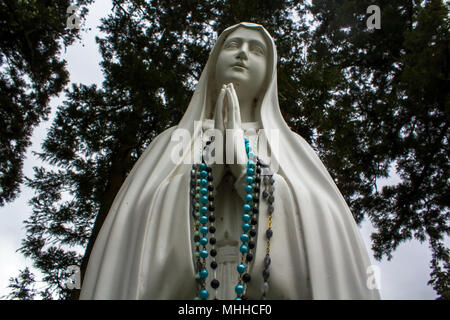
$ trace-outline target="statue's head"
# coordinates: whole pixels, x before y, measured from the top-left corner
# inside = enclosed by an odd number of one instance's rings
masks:
[[[244,27],[239,27],[228,35],[220,49],[215,67],[215,71],[216,89],[222,88],[222,84],[233,83],[237,93],[241,98],[244,94],[249,99],[255,99],[260,93],[266,78],[268,66],[269,46],[262,32],[257,29]]]
[[[215,43],[195,90],[187,111],[184,117],[183,125],[188,125],[192,119],[213,119],[215,112],[215,107],[218,95],[223,84],[232,82],[241,104],[241,99],[246,100],[245,105],[251,102],[257,107],[255,111],[262,106],[262,102],[269,92],[269,88],[274,87],[276,92],[276,63],[277,57],[275,44],[270,35],[264,27],[254,23],[243,22],[225,29]]]
[[[221,36],[216,44],[214,57],[211,66],[212,79],[214,82],[214,96],[216,97],[223,84],[233,83],[236,91],[240,99],[246,99],[258,100],[263,94],[269,80],[268,78],[271,73],[271,67],[273,63],[273,49],[268,34],[260,25],[247,23],[236,27],[232,31],[224,31],[225,37]]]

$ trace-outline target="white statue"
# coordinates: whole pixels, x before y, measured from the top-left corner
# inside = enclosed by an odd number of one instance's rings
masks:
[[[224,30],[212,51],[187,110],[179,124],[161,133],[151,144],[135,165],[118,193],[94,246],[82,287],[81,299],[208,299],[262,298],[275,299],[379,299],[379,292],[368,284],[368,255],[356,224],[342,196],[324,166],[308,143],[288,127],[281,114],[277,96],[276,49],[272,38],[262,26],[250,23],[241,23]],[[209,164],[207,184],[199,186],[201,167],[192,163],[200,158],[208,139],[206,131],[222,133],[225,140],[217,139],[208,147],[215,146],[215,156],[223,155],[229,165],[218,163]],[[258,160],[260,141],[268,141],[268,148],[271,152],[271,168],[256,166],[255,180],[249,182],[248,159]],[[204,191],[208,187],[204,202],[209,201],[209,212],[200,213],[214,219],[196,224],[201,218],[195,205],[194,194]],[[185,143],[181,161],[173,161],[181,142],[174,138],[179,130],[189,133],[190,140]],[[244,137],[232,140],[224,133],[244,132]],[[247,200],[248,193],[261,199]],[[201,242],[203,238],[216,240],[212,243]],[[251,193],[246,188],[254,181]],[[250,210],[243,208],[244,204],[250,204]],[[247,222],[247,230],[242,229]]]

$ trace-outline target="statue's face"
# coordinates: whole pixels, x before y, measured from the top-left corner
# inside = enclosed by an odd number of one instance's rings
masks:
[[[258,95],[264,82],[267,70],[268,46],[262,33],[256,30],[247,28],[239,28],[228,35],[222,47],[217,60],[215,73],[216,75],[216,85],[218,89],[224,84],[233,83],[239,96],[245,95],[249,98],[253,99]]]

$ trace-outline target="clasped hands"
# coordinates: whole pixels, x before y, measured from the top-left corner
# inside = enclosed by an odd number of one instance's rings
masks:
[[[215,117],[214,128],[220,132],[224,138],[223,141],[223,146],[214,146],[217,148],[223,148],[223,154],[225,157],[227,166],[230,170],[233,176],[237,179],[241,176],[246,169],[247,155],[245,150],[245,146],[242,127],[240,109],[238,98],[236,92],[232,83],[222,85],[215,107]],[[220,179],[215,181],[220,182],[225,172],[224,165],[214,163],[213,168],[214,179]],[[233,159],[229,159],[232,155]],[[236,132],[240,130],[241,133]]]

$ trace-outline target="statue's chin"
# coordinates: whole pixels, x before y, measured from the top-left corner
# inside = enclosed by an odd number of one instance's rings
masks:
[[[231,81],[231,83],[233,83],[234,88],[237,89],[241,87],[241,81],[235,80],[236,81]]]
[[[238,87],[240,90],[244,90],[249,89],[251,88],[250,84],[251,84],[249,79],[243,77],[238,75],[238,76],[231,77],[227,78],[224,82],[224,84],[227,84],[232,83],[234,87],[237,91]]]
[[[239,77],[236,76],[232,77],[228,77],[222,80],[220,85],[221,86],[217,88],[217,92],[219,92],[223,84],[228,84],[232,83],[234,87],[239,98],[243,98],[247,99],[248,96],[255,96],[259,90],[256,90],[255,87],[254,83],[248,82],[252,80],[247,79],[243,79],[243,77]]]

